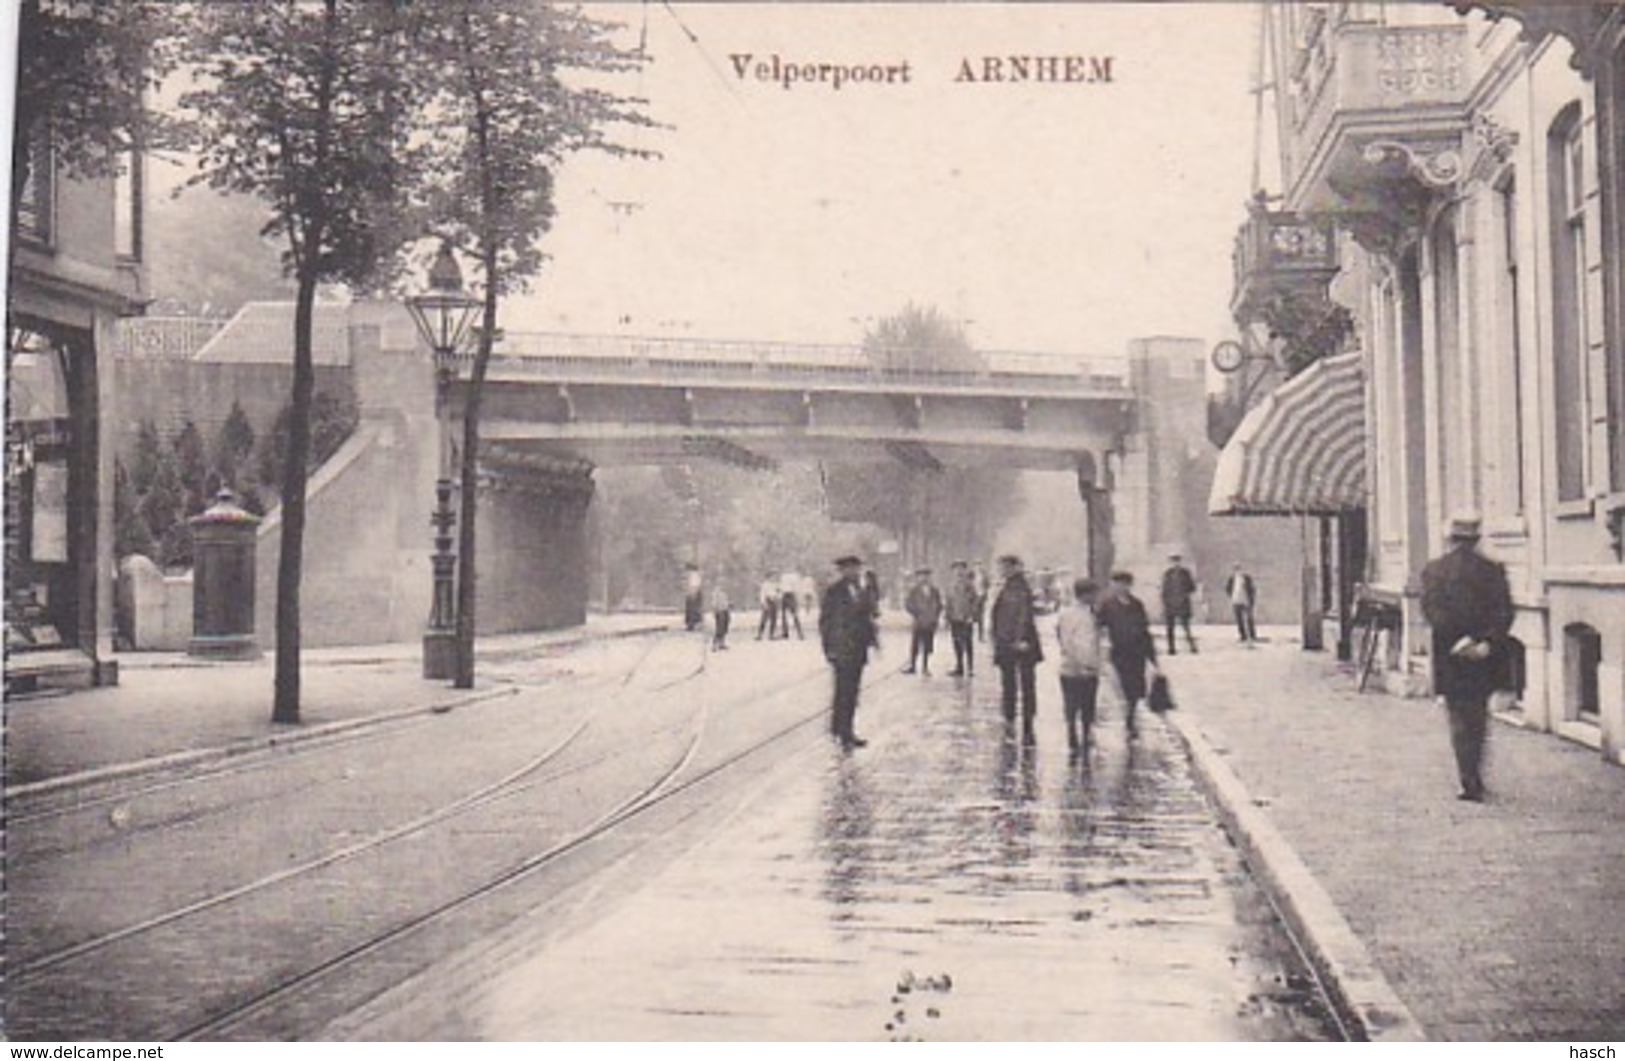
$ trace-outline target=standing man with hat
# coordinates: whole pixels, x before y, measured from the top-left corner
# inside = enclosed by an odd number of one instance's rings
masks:
[[[1182,555],[1176,552],[1169,555],[1170,565],[1163,574],[1161,586],[1161,595],[1169,655],[1176,655],[1175,634],[1176,623],[1182,625],[1189,650],[1194,655],[1198,650],[1191,630],[1192,602],[1197,586],[1191,571],[1182,564]]]
[[[860,582],[862,562],[857,556],[843,556],[834,561],[839,577],[827,589],[820,603],[819,626],[823,652],[834,670],[834,688],[831,715],[831,732],[847,750],[864,746],[867,742],[855,735],[854,725],[862,674],[871,647],[875,641],[875,612],[868,593]]]
[[[1421,610],[1432,628],[1431,644],[1435,692],[1445,703],[1461,788],[1459,799],[1480,803],[1485,794],[1481,771],[1487,728],[1489,695],[1504,682],[1507,638],[1515,615],[1504,566],[1477,551],[1481,521],[1476,513],[1466,512],[1449,520],[1449,552],[1427,564],[1422,573]]]
[[[1003,584],[994,602],[991,615],[991,634],[994,646],[994,660],[1001,672],[1001,706],[1006,725],[1014,725],[1018,694],[1022,707],[1023,741],[1033,741],[1036,710],[1036,665],[1044,658],[1035,625],[1032,590],[1025,576],[1021,560],[1014,556],[1004,556],[998,560]]]

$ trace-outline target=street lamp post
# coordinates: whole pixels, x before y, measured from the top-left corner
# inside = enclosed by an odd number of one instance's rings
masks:
[[[462,347],[480,303],[463,289],[461,272],[449,241],[442,243],[429,274],[429,291],[405,300],[420,335],[432,351],[435,370],[435,393],[439,453],[435,506],[431,519],[435,548],[431,557],[433,584],[430,615],[423,640],[423,676],[427,679],[451,679],[456,673],[457,654],[454,532],[457,516],[452,501],[455,490],[452,465],[450,411],[451,385],[456,379]]]

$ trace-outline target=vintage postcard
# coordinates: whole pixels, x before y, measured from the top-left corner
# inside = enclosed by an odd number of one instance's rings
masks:
[[[1480,3],[546,3],[536,0],[218,4],[26,0],[12,9],[6,361],[4,1035],[16,1043],[126,1042],[133,1058],[182,1042],[1566,1041],[1588,1051],[1623,1028],[1625,804],[1625,420],[1621,8]]]

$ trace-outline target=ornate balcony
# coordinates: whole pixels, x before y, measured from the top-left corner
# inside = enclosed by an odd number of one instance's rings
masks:
[[[1431,199],[1467,176],[1471,127],[1467,100],[1478,75],[1463,23],[1391,26],[1333,16],[1309,22],[1288,71],[1283,144],[1289,166],[1287,207],[1306,217],[1335,217],[1367,245],[1383,250],[1419,225]]]
[[[1283,292],[1323,293],[1338,269],[1335,229],[1330,220],[1307,220],[1294,213],[1268,210],[1256,201],[1249,210],[1249,217],[1237,234],[1233,253],[1234,285],[1231,307],[1232,315],[1242,322],[1256,318],[1266,304]]]

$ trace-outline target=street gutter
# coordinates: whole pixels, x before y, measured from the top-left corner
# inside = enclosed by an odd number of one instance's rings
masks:
[[[1194,722],[1184,713],[1176,710],[1162,716],[1186,748],[1196,774],[1214,802],[1226,830],[1269,897],[1321,983],[1350,1037],[1361,1042],[1428,1042],[1427,1033],[1389,983],[1323,887]]]

